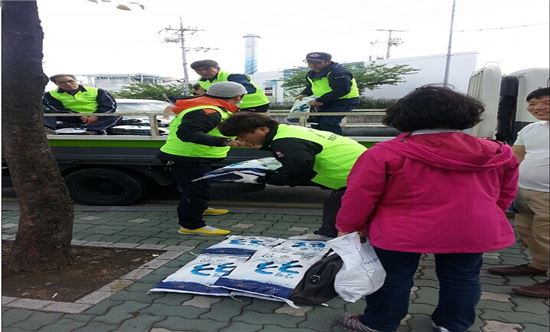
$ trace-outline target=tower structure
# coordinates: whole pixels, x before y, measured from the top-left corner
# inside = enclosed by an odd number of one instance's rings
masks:
[[[261,37],[253,34],[248,34],[242,37],[245,38],[245,71],[244,69],[245,74],[250,75],[254,74],[257,70],[256,44],[256,40]]]

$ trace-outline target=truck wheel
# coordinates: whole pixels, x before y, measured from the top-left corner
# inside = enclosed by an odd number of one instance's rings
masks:
[[[122,171],[113,169],[93,168],[88,168],[73,172],[66,176],[65,180],[72,198],[77,202],[88,205],[104,205],[108,206],[115,205],[129,205],[135,203],[143,196],[145,189],[145,185],[142,179],[135,175]]]

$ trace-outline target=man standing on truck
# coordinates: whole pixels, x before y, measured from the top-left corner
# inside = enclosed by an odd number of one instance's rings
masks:
[[[180,234],[221,235],[228,235],[230,231],[207,226],[203,218],[203,214],[207,208],[211,190],[209,181],[191,181],[203,176],[211,170],[211,163],[225,159],[231,146],[242,146],[242,143],[223,136],[217,128],[220,123],[230,117],[239,110],[239,104],[248,91],[241,84],[233,82],[220,82],[212,85],[208,88],[205,95],[197,98],[177,100],[172,112],[178,114],[170,123],[168,136],[165,144],[161,147],[157,158],[170,166],[175,177],[181,194],[177,209]]]
[[[227,136],[237,136],[238,140],[271,152],[282,165],[279,169],[267,174],[264,178],[259,178],[262,183],[281,186],[318,186],[332,191],[323,204],[322,226],[312,234],[293,237],[293,239],[316,240],[327,240],[337,236],[336,223],[336,216],[340,207],[341,199],[345,191],[347,177],[355,162],[366,149],[363,145],[351,139],[328,132],[303,127],[281,124],[266,115],[246,112],[237,114],[219,125],[220,133]]]
[[[548,275],[550,271],[549,263],[550,247],[550,182],[549,178],[550,168],[550,130],[549,126],[550,116],[550,87],[536,89],[527,96],[528,110],[538,121],[528,125],[520,131],[512,149],[520,163],[519,174],[519,191],[513,207],[518,211],[515,215],[515,229],[520,240],[529,250],[532,257],[531,261],[525,265],[489,269],[490,273],[506,276],[537,275]],[[546,281],[527,286],[515,287],[513,291],[520,294],[533,297],[550,298],[550,279]]]
[[[308,66],[311,70],[306,74],[306,88],[295,98],[301,101],[304,97],[313,95],[318,97],[314,100],[308,103],[319,112],[349,112],[360,104],[360,93],[358,89],[356,81],[351,73],[341,65],[335,62],[331,61],[332,57],[330,54],[322,52],[313,52],[306,55],[306,61]],[[342,136],[342,129],[340,125],[343,116],[319,116],[316,120],[319,124],[311,126],[317,129],[332,132]]]
[[[50,77],[50,80],[58,86],[58,88],[45,93],[43,97],[43,104],[45,108],[45,113],[79,113],[81,117],[59,117],[61,121],[80,126],[86,127],[84,134],[93,135],[100,135],[105,134],[105,130],[120,123],[122,117],[97,117],[94,113],[115,113],[117,105],[115,100],[108,92],[103,89],[80,85],[73,74],[58,74]],[[44,125],[48,134],[56,134],[55,130],[57,126],[58,117],[44,117]]]
[[[201,87],[206,90],[214,83],[219,82],[229,81],[238,83],[242,85],[246,88],[247,92],[240,105],[240,111],[245,111],[258,112],[262,113],[267,112],[270,101],[262,89],[245,74],[233,74],[221,70],[217,62],[213,60],[199,60],[190,64],[191,68],[201,77],[198,82]]]

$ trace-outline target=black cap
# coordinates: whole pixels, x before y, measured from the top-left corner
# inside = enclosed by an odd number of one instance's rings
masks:
[[[306,56],[306,61],[316,62],[327,61],[331,61],[332,56],[330,54],[322,52],[311,52],[313,53],[308,53]]]

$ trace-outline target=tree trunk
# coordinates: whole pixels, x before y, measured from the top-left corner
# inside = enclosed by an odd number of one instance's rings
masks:
[[[43,33],[39,19],[36,1],[2,1],[2,138],[3,156],[8,167],[20,207],[19,226],[11,257],[7,257],[8,268],[18,271],[40,271],[57,269],[70,263],[70,242],[72,238],[72,227],[74,215],[71,199],[58,167],[47,142],[43,127],[41,99],[47,80],[42,67],[42,56]]]

